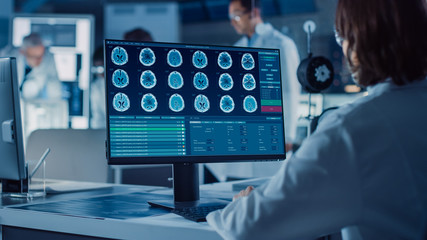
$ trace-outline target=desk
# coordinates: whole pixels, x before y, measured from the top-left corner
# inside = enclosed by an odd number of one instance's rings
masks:
[[[114,239],[192,239],[217,240],[222,238],[205,223],[198,223],[187,220],[177,215],[166,212],[152,216],[126,219],[99,218],[93,217],[86,217],[23,209],[17,208],[19,207],[43,203],[53,203],[66,201],[70,200],[91,198],[101,196],[128,194],[138,192],[142,193],[147,192],[152,192],[164,194],[171,194],[171,189],[161,190],[157,187],[126,185],[111,185],[111,187],[101,189],[79,192],[50,195],[44,198],[31,200],[21,199],[8,199],[2,198],[0,213],[0,223],[2,226],[3,239],[97,239],[101,238]],[[201,196],[213,195],[232,196],[231,185],[219,184],[201,186]]]

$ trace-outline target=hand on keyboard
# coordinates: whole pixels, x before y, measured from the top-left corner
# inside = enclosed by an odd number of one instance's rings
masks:
[[[254,191],[254,187],[252,186],[248,186],[246,189],[242,190],[237,194],[233,197],[233,201],[234,201],[241,197],[248,196],[252,191],[253,189]]]
[[[172,210],[172,213],[174,213],[184,217],[184,218],[197,222],[205,222],[206,220],[206,216],[211,212],[220,209],[224,208],[227,204],[223,204],[219,205],[201,206],[179,208]]]

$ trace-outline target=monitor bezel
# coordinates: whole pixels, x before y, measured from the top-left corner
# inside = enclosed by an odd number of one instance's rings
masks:
[[[20,101],[20,97],[18,79],[16,65],[16,59],[13,57],[8,57],[4,58],[0,58],[0,61],[2,61],[1,65],[8,64],[10,69],[10,78],[8,79],[12,88],[11,91],[12,103],[11,101],[13,112],[13,126],[15,130],[14,133],[14,143],[13,143],[16,152],[7,157],[6,153],[2,153],[2,167],[5,171],[2,173],[0,173],[0,179],[15,180],[21,180],[27,178],[26,164],[25,160],[24,145],[24,137],[23,132],[21,110]],[[11,144],[9,143],[4,143],[1,138],[2,144]],[[6,163],[3,161],[9,161]]]
[[[111,154],[109,150],[110,142],[109,116],[108,99],[108,93],[105,97],[106,115],[106,155],[109,165],[156,164],[170,164],[193,163],[218,163],[241,162],[261,162],[282,161],[286,159],[286,151],[282,154],[252,155],[226,155],[204,156],[167,156],[155,157],[151,156],[145,157],[111,157]],[[277,51],[279,55],[279,66],[281,66],[281,58],[280,49],[270,48],[262,48],[231,46],[182,43],[160,42],[134,41],[130,41],[114,39],[104,39],[104,68],[106,68],[106,60],[107,54],[105,53],[107,41],[123,42],[124,43],[136,42],[140,44],[147,44],[172,45],[178,47],[199,47],[203,48],[216,47],[232,49],[250,49],[253,51],[261,51],[265,50],[270,51]],[[285,151],[285,132],[283,112],[282,111],[283,127],[283,148]],[[282,70],[280,68],[281,88],[283,88]],[[107,79],[107,71],[104,71],[104,79]],[[283,89],[282,90],[281,99],[283,108]],[[106,92],[108,92],[108,84],[105,84]]]

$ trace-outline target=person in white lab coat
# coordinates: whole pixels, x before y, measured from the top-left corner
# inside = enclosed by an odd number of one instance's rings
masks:
[[[288,144],[287,149],[290,150],[291,146],[291,141],[295,138],[298,115],[298,105],[301,88],[297,78],[297,70],[300,60],[297,48],[293,40],[277,30],[269,23],[265,23],[261,17],[260,0],[231,0],[229,6],[229,15],[231,23],[237,33],[243,35],[241,39],[235,43],[235,46],[248,47],[275,48],[280,49],[281,59],[281,71],[282,75],[285,124],[285,131]]]
[[[21,97],[27,100],[43,99],[47,100],[58,99],[62,97],[62,88],[61,83],[59,80],[53,56],[44,45],[41,38],[38,33],[31,33],[23,39],[23,43],[19,50],[19,53],[17,57],[17,66],[18,76],[21,92]]]
[[[230,0],[229,7],[229,17],[232,25],[238,34],[244,35],[241,39],[234,44],[235,46],[246,47],[274,48],[280,50],[281,60],[282,90],[283,92],[284,110],[286,145],[286,151],[292,150],[292,142],[295,138],[298,118],[298,107],[301,90],[297,77],[297,70],[300,60],[298,51],[294,41],[277,30],[269,23],[265,23],[261,17],[260,0]],[[273,175],[277,171],[277,167],[281,164],[277,162],[269,162],[268,164],[264,163],[230,163],[224,164],[220,163],[210,164],[205,164],[221,182],[231,178],[241,178],[264,177]]]
[[[368,96],[333,111],[321,119],[317,129],[291,158],[285,161],[277,174],[266,184],[254,190],[249,188],[236,196],[235,200],[224,209],[210,213],[207,217],[208,222],[224,239],[310,239],[340,231],[344,240],[365,239],[427,239],[427,163],[426,159],[427,137],[427,34],[420,34],[419,29],[427,29],[427,2],[423,0],[404,1],[400,0],[339,0],[336,13],[336,23],[337,35],[354,77],[359,84],[368,87]]]

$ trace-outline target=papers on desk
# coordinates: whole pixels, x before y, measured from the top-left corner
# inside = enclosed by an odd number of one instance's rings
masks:
[[[104,183],[88,182],[69,181],[59,180],[46,180],[45,185],[47,194],[67,193],[72,192],[83,191],[99,189],[104,188],[111,187],[111,184]],[[39,179],[36,180],[31,182],[30,186],[30,190],[33,191],[43,191],[43,181]]]
[[[77,199],[34,204],[23,205],[9,208],[52,213],[63,215],[88,218],[103,219],[125,219],[146,217],[170,213],[170,211],[159,208],[152,208],[147,202],[148,200],[159,199],[170,199],[171,195],[166,195],[138,192],[130,193],[100,196],[84,199]]]

